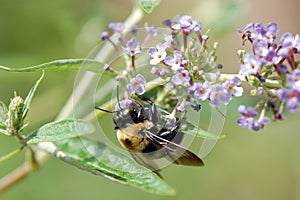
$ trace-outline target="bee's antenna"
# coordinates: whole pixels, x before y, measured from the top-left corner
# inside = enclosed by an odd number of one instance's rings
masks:
[[[117,97],[118,105],[120,109],[121,111],[122,109],[122,107],[120,105],[119,90],[119,85],[117,85]]]
[[[110,111],[97,107],[94,108],[100,110],[101,110],[101,111],[109,113],[113,113],[114,112]]]

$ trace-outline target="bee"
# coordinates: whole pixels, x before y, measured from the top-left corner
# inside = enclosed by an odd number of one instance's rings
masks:
[[[131,98],[119,101],[112,112],[113,116],[113,121],[115,125],[115,129],[117,130],[117,139],[124,148],[128,150],[137,163],[155,172],[158,176],[162,177],[159,172],[160,171],[153,160],[163,158],[165,158],[172,163],[180,165],[197,166],[203,166],[204,164],[202,160],[196,155],[179,144],[183,138],[183,133],[180,129],[184,119],[177,120],[171,127],[164,124],[159,111],[155,103],[147,97],[143,96],[137,96],[141,101],[148,106],[144,106],[140,101]],[[107,112],[109,112],[97,107],[95,108]]]

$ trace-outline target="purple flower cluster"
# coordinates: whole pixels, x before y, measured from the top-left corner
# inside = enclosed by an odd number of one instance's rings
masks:
[[[121,71],[116,69],[121,62],[111,61],[116,65],[106,64],[103,69],[113,75],[123,87],[127,95],[142,95],[147,92],[157,98],[170,113],[168,123],[172,124],[176,118],[176,113],[185,113],[187,105],[191,107],[196,111],[200,110],[200,102],[209,101],[211,106],[216,107],[227,104],[235,97],[239,97],[243,95],[244,90],[241,86],[242,80],[255,88],[250,93],[264,98],[253,108],[242,105],[237,109],[241,116],[236,122],[242,127],[256,131],[260,130],[270,123],[270,119],[265,115],[269,109],[273,115],[272,120],[282,120],[284,107],[291,112],[296,112],[300,99],[300,75],[299,62],[295,60],[296,54],[300,54],[300,36],[285,32],[278,40],[279,29],[276,23],[270,23],[266,26],[260,23],[251,23],[237,31],[242,34],[243,45],[248,41],[253,49],[248,53],[242,49],[239,53],[241,63],[238,75],[221,75],[222,64],[216,63],[216,50],[219,43],[214,43],[211,48],[208,44],[209,36],[202,33],[202,24],[188,15],[178,15],[172,20],[166,20],[162,23],[170,29],[170,34],[162,35],[162,31],[155,25],[150,26],[146,22],[144,26],[145,34],[144,39],[140,40],[139,30],[135,25],[131,31],[132,37],[128,39],[124,37],[125,23],[109,23],[109,28],[117,37],[119,45],[111,41],[109,32],[103,32],[101,38],[112,43],[117,51],[122,53],[125,68]],[[159,89],[146,88],[147,84],[146,78],[153,77],[164,82],[163,90]],[[140,64],[140,60],[148,62],[141,71],[136,64]]]
[[[256,131],[268,124],[269,120],[264,117],[266,110],[269,109],[273,112],[273,120],[280,120],[284,119],[283,114],[284,105],[291,112],[295,112],[298,108],[298,104],[300,101],[300,69],[298,69],[298,63],[295,59],[295,55],[300,53],[300,39],[298,34],[295,36],[288,32],[284,33],[280,38],[278,43],[276,40],[279,29],[276,23],[270,23],[266,26],[260,23],[251,23],[239,31],[242,34],[243,44],[248,40],[252,46],[253,52],[249,53],[242,52],[240,55],[241,59],[240,74],[245,75],[247,81],[259,91],[265,95],[264,105],[260,115],[259,120],[255,121],[252,115],[246,115],[251,117],[245,117],[246,110],[243,106],[238,110],[243,116],[238,120],[238,124],[243,127],[249,126],[248,128]],[[278,80],[275,86],[269,84],[270,80]]]
[[[167,74],[170,79],[170,83],[174,85],[172,88],[181,89],[186,91],[186,99],[188,95],[191,102],[194,102],[209,100],[212,106],[217,107],[223,104],[228,104],[233,96],[240,97],[243,92],[243,88],[239,87],[241,81],[237,76],[230,80],[223,81],[218,79],[212,82],[206,79],[204,69],[194,65],[195,63],[204,65],[203,61],[198,61],[199,57],[198,52],[205,51],[203,55],[209,55],[206,48],[203,44],[207,42],[208,37],[200,37],[206,40],[199,40],[200,44],[198,46],[194,44],[190,46],[187,46],[186,36],[188,35],[192,38],[191,34],[195,32],[196,39],[201,34],[202,26],[200,23],[190,17],[191,16],[183,16],[176,16],[173,22],[169,20],[164,21],[164,24],[168,26],[173,30],[172,37],[168,36],[165,36],[165,41],[156,45],[156,47],[149,48],[148,53],[151,58],[149,63],[152,65],[151,73],[161,77],[165,76]],[[179,39],[178,38],[181,30],[183,34],[183,41],[184,51],[178,50],[183,48],[181,48],[178,43]],[[207,72],[217,68],[218,65],[214,63],[209,63]],[[194,56],[194,57],[186,53],[187,48]],[[210,60],[207,57],[202,60]],[[197,105],[195,103],[191,103],[190,105]],[[218,77],[218,70],[215,76]],[[158,66],[163,69],[160,71]]]
[[[226,105],[231,101],[232,96],[239,97],[241,96],[243,92],[243,88],[238,86],[241,84],[241,80],[237,77],[235,77],[231,80],[226,80],[225,82],[216,84],[212,84],[206,81],[207,82],[200,83],[202,82],[197,82],[192,85],[189,89],[190,93],[194,94],[195,98],[203,101],[209,99],[212,106],[217,107],[223,104]]]
[[[184,16],[177,15],[174,19],[173,23],[170,19],[163,21],[163,25],[170,27],[170,28],[176,32],[181,30],[184,36],[183,40],[184,42],[184,44],[183,45],[186,50],[187,46],[187,36],[191,34],[191,33],[195,33],[197,36],[197,37],[201,43],[203,42],[203,38],[206,38],[206,36],[203,37],[201,33],[202,31],[202,24],[199,22],[193,19],[191,18],[193,17],[186,15],[182,15]]]
[[[268,78],[265,71],[269,70],[270,72],[274,71],[281,75],[282,71],[278,67],[282,68],[284,65],[284,61],[287,60],[293,71],[295,68],[294,54],[300,53],[300,42],[299,35],[294,36],[290,33],[284,33],[281,37],[278,44],[276,40],[279,29],[276,23],[269,23],[266,27],[260,23],[255,24],[251,23],[239,31],[242,34],[243,42],[249,41],[251,44],[253,49],[253,53],[247,53],[242,55],[242,64],[240,69],[240,73],[244,75],[252,75],[258,77],[262,74],[264,78]]]
[[[237,122],[240,126],[244,128],[248,127],[248,129],[256,131],[258,131],[263,128],[266,127],[264,126],[270,123],[270,122],[269,118],[264,116],[264,112],[261,113],[261,115],[258,120],[253,119],[258,115],[256,109],[251,107],[247,108],[243,105],[240,105],[238,109],[238,112],[242,115],[237,121]]]

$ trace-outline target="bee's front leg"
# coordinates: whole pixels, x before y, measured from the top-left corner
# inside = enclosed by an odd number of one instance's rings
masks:
[[[159,112],[156,105],[155,104],[151,99],[145,96],[139,96],[137,97],[141,99],[141,100],[146,102],[151,106],[150,111],[150,120],[151,120],[153,124],[157,124],[159,122],[159,118],[160,118]]]

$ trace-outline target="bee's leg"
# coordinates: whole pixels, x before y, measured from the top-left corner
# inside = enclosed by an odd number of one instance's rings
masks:
[[[138,96],[141,100],[147,102],[151,107],[151,111],[150,115],[151,121],[155,124],[157,124],[159,120],[159,113],[157,107],[153,101],[149,98],[145,96]]]
[[[165,128],[161,130],[158,134],[158,136],[169,141],[171,141],[177,144],[180,144],[182,140],[184,135],[179,129],[179,127],[175,127],[174,130],[172,127],[172,130],[165,129]]]

